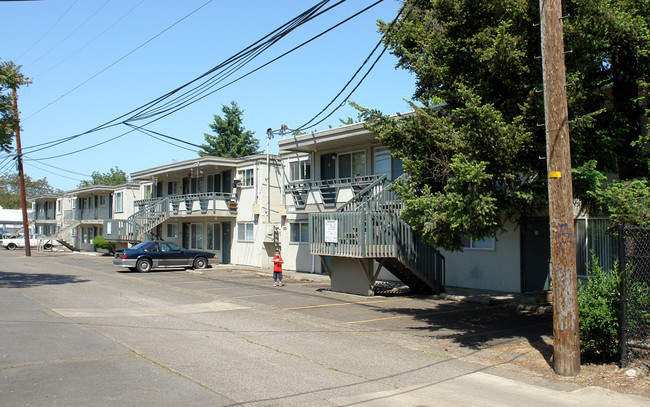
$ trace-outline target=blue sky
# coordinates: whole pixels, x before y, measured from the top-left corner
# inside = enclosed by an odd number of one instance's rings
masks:
[[[19,92],[23,148],[81,133],[122,115],[197,77],[314,5],[317,1],[209,0],[170,1],[166,0],[45,0],[37,1],[0,2],[3,31],[12,35],[0,48],[1,61],[13,60],[34,83]],[[265,133],[267,128],[278,129],[283,122],[290,128],[298,127],[322,110],[353,75],[380,38],[375,20],[392,21],[401,3],[395,0],[385,0],[372,9],[278,61],[186,108],[147,127],[152,130],[201,145],[215,113],[221,115],[221,107],[234,99],[245,112],[243,118],[246,129],[254,131],[263,150],[266,146]],[[136,132],[79,153],[51,159],[46,158],[85,148],[124,133],[129,128],[122,125],[89,134],[47,150],[25,154],[25,172],[33,178],[47,178],[52,186],[66,190],[73,189],[94,171],[106,172],[115,165],[128,173],[198,156],[195,148],[182,149]],[[396,58],[387,52],[350,99],[366,107],[376,108],[390,114],[411,110],[404,99],[410,99],[414,91],[414,77],[406,71],[395,68]],[[265,52],[240,72],[244,73],[267,62],[373,3],[365,0],[351,0],[297,29]],[[356,117],[356,110],[345,106],[315,128],[319,130],[340,125],[339,118]],[[149,42],[155,36],[202,5],[200,9]],[[271,140],[270,153],[277,153],[277,140]],[[15,171],[2,164],[2,171]],[[0,163],[7,157],[0,154]]]

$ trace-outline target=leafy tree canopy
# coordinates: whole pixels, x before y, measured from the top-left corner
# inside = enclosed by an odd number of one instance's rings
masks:
[[[540,53],[539,2],[535,0],[513,0],[498,2],[486,0],[405,0],[402,16],[395,25],[380,22],[386,45],[398,59],[398,67],[411,71],[416,76],[416,91],[412,105],[415,113],[395,118],[374,110],[359,108],[368,125],[403,163],[405,171],[410,177],[396,187],[406,203],[405,219],[435,246],[455,250],[461,247],[461,235],[476,238],[492,236],[502,228],[507,219],[520,222],[537,213],[547,204],[546,161],[544,114]],[[650,88],[650,0],[564,0],[564,13],[571,16],[564,20],[565,48],[572,51],[566,58],[574,191],[588,209],[613,214],[612,220],[639,223],[648,222],[650,152],[647,130],[647,98]],[[617,182],[608,182],[610,174],[616,174]]]
[[[225,116],[214,115],[214,122],[209,125],[215,135],[204,133],[206,144],[201,144],[201,150],[197,153],[201,156],[212,156],[236,158],[259,153],[259,140],[254,137],[254,132],[244,129],[242,118],[244,112],[235,101],[231,101],[231,106],[222,105],[222,111]]]
[[[17,66],[12,61],[7,62],[0,62],[0,150],[6,152],[10,152],[13,137],[15,133],[19,122],[18,118],[14,114],[12,90],[17,89],[21,86],[31,83],[20,71],[21,66]]]
[[[94,185],[118,185],[130,182],[130,180],[127,174],[117,166],[112,168],[106,173],[101,173],[95,170],[91,175],[91,180],[85,180],[80,182],[78,188],[86,187]]]
[[[17,173],[5,173],[0,175],[0,206],[7,209],[18,209],[21,207],[20,198],[20,194],[19,177]],[[51,186],[46,178],[35,180],[25,174],[25,189],[27,197],[34,197],[49,194],[57,194],[62,192],[62,191]]]

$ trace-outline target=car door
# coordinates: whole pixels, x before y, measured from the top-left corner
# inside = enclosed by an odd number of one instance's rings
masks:
[[[184,251],[177,245],[173,243],[169,242],[161,242],[160,244],[164,261],[165,267],[180,267],[187,266],[190,260],[186,259]]]
[[[164,265],[162,254],[160,250],[159,244],[156,242],[151,242],[143,251],[152,261],[152,267],[159,267]]]

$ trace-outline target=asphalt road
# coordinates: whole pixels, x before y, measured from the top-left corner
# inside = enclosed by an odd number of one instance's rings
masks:
[[[274,287],[268,274],[249,268],[222,266],[199,273],[181,270],[155,271],[147,274],[123,272],[112,266],[110,258],[76,254],[35,252],[30,259],[20,252],[0,251],[0,405],[5,406],[131,406],[309,405],[318,406],[363,405],[495,405],[578,405],[598,399],[600,405],[648,405],[648,399],[591,388],[546,381],[480,357],[500,343],[521,341],[535,344],[551,333],[551,315],[518,314],[512,308],[461,303],[418,297],[362,297],[330,292],[327,280],[307,281],[285,278],[285,287]],[[527,355],[501,355],[508,360]]]

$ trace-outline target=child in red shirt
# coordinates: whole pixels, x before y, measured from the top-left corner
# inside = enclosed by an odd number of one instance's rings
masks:
[[[272,258],[273,266],[273,272],[274,286],[282,286],[282,268],[283,260],[280,256],[280,252],[276,250],[275,253],[274,257]]]

